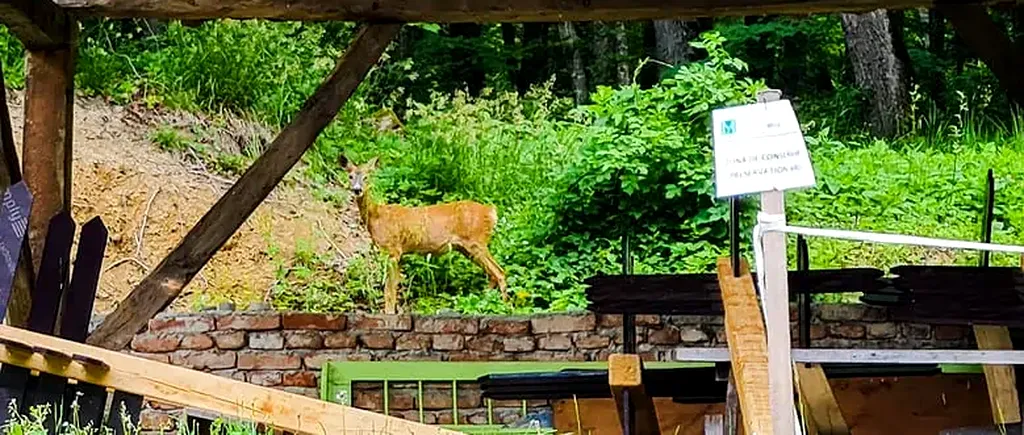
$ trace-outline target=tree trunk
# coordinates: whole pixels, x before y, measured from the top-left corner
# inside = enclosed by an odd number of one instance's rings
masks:
[[[516,24],[510,23],[502,23],[501,28],[505,62],[509,82],[511,86],[516,86],[518,82],[518,76],[520,65],[518,50],[516,42],[517,32]]]
[[[891,30],[889,17],[884,9],[862,14],[842,14],[842,24],[845,34],[847,53],[852,64],[856,83],[869,96],[870,108],[868,119],[871,133],[881,137],[894,135],[898,131],[899,122],[908,108],[909,98],[906,69],[902,55],[897,55],[897,49],[905,50],[901,38],[894,38],[894,34]]]
[[[586,72],[583,60],[583,55],[581,50],[574,23],[570,22],[559,23],[559,31],[562,41],[571,60],[570,73],[574,98],[577,105],[586,104],[589,95],[587,81]]]
[[[482,29],[480,24],[472,23],[454,23],[449,26],[450,35],[461,39],[461,46],[455,49],[453,54],[455,74],[464,78],[465,85],[469,95],[478,96],[485,86],[486,74],[481,63],[480,56],[471,48],[470,43],[482,35]]]
[[[548,59],[546,55],[546,39],[549,23],[524,23],[523,27],[522,48],[523,55],[516,85],[519,93],[525,94],[532,85],[546,79]]]
[[[696,51],[689,43],[699,36],[699,24],[695,21],[673,20],[655,20],[653,24],[655,35],[655,55],[658,60],[674,66],[692,61]]]
[[[615,67],[617,83],[623,86],[628,85],[632,83],[632,73],[629,59],[629,48],[627,30],[624,22],[616,22],[614,27],[615,45]]]

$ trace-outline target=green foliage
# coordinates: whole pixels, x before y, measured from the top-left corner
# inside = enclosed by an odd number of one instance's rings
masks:
[[[319,252],[307,241],[297,239],[294,253],[291,258],[282,258],[279,248],[271,246],[268,250],[268,255],[276,265],[276,280],[271,292],[272,301],[276,309],[292,311],[335,312],[377,308],[381,300],[382,294],[380,290],[386,271],[386,257],[378,255],[368,255],[355,258],[342,269],[342,265],[329,256]]]
[[[106,426],[96,427],[82,424],[78,417],[78,409],[77,402],[72,404],[71,408],[72,414],[69,418],[59,415],[53,415],[50,404],[34,406],[30,409],[28,415],[21,414],[13,401],[9,404],[10,418],[0,426],[0,435],[47,435],[51,433],[46,428],[46,424],[49,420],[57,429],[55,435],[111,435],[115,433],[114,429]],[[271,435],[272,431],[260,431],[256,424],[251,422],[241,422],[218,419],[212,423],[209,433],[213,435]],[[130,422],[130,418],[124,417],[124,426],[117,432],[132,435],[138,435],[142,433],[141,429]],[[183,415],[178,424],[177,435],[195,435],[199,433],[198,428],[189,428]],[[120,412],[125,413],[123,407]]]

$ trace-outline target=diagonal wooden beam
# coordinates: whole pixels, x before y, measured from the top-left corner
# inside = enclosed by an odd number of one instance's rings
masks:
[[[952,24],[962,39],[989,68],[996,77],[1011,99],[1019,105],[1024,105],[1024,77],[1020,73],[1024,68],[1024,53],[1013,43],[1000,25],[993,20],[984,6],[959,4],[943,4],[937,8]]]
[[[765,326],[761,314],[761,310],[747,263],[742,260],[739,277],[734,277],[730,258],[720,258],[718,262],[718,274],[725,311],[725,326],[732,370],[735,377],[737,390],[744,428],[743,434],[773,435],[773,417],[769,396],[768,352]]]
[[[264,153],[187,234],[180,244],[154,269],[104,321],[88,339],[88,343],[114,349],[122,349],[151,318],[170,304],[201,269],[237,230],[298,161],[322,131],[333,119],[398,32],[401,24],[373,24],[363,27],[329,78],[316,90],[290,124],[281,132]]]
[[[1014,367],[1007,365],[983,365],[983,370],[985,377],[994,423],[999,426],[1014,424],[1021,425],[1021,414]],[[978,348],[984,350],[1013,350],[1013,345],[1007,327],[991,325],[975,325],[973,328]]]
[[[61,46],[67,43],[71,36],[68,31],[68,25],[71,20],[62,9],[50,0],[0,0],[0,21],[10,29],[22,42],[28,49],[49,48]]]
[[[809,415],[805,419],[813,429],[812,434],[829,435],[849,435],[851,432],[842,414],[836,398],[821,365],[796,363],[795,367],[797,383],[801,401],[805,406]]]
[[[324,20],[357,21],[392,20],[407,22],[529,22],[575,21],[615,21],[776,14],[800,14],[838,12],[863,12],[878,9],[902,9],[934,6],[945,1],[938,0],[690,0],[386,0],[86,0],[56,0],[59,4],[78,14],[118,17],[145,17],[181,19],[254,18],[293,20]],[[994,4],[998,0],[960,0],[965,3]]]

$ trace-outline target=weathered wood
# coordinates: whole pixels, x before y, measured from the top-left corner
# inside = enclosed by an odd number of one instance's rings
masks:
[[[340,405],[157,362],[0,324],[0,337],[7,341],[0,350],[0,361],[5,367],[9,364],[103,386],[170,404],[200,408],[219,413],[231,418],[261,422],[278,429],[304,434],[393,433],[426,434],[456,434],[451,431]],[[77,362],[65,363],[49,360],[41,353],[26,354],[11,348],[10,343],[32,344],[38,347],[70,355],[77,355],[104,362],[110,369],[104,370]]]
[[[60,48],[28,51],[25,97],[25,121],[22,148],[24,178],[34,199],[33,209],[29,219],[29,247],[32,257],[32,270],[39,270],[46,230],[51,218],[70,205],[71,185],[71,169],[70,165],[72,132],[74,47],[66,46]],[[32,302],[14,301],[7,315],[14,319],[23,319],[26,314],[16,311],[22,307],[30,306]]]
[[[727,352],[731,362],[746,434],[769,435],[773,433],[771,405],[769,399],[768,353],[764,322],[761,317],[761,311],[746,262],[741,260],[740,276],[734,278],[730,258],[720,258],[718,262],[718,275],[725,307],[725,328],[729,349],[713,349]],[[792,431],[792,425],[784,433]]]
[[[655,435],[660,434],[660,430],[657,416],[652,397],[648,395],[643,383],[643,365],[639,356],[635,354],[613,354],[609,356],[608,383],[618,411],[620,424],[624,427],[628,418],[622,414],[623,404],[627,399],[632,406],[632,426],[635,430],[634,435]]]
[[[1024,54],[1018,49],[1005,32],[1005,28],[994,21],[985,7],[976,5],[956,4],[944,4],[936,7],[950,22],[966,45],[989,67],[1011,99],[1019,105],[1024,105],[1024,80],[1019,73],[1024,67]]]
[[[845,363],[886,364],[984,364],[1007,365],[1024,365],[1024,350],[978,350],[944,349],[836,349],[814,348],[816,349],[792,349],[792,358],[793,362],[822,364]],[[719,348],[703,348],[681,347],[673,351],[673,361],[682,362],[714,362],[731,360],[731,349]]]
[[[806,406],[805,411],[809,411],[809,416],[812,421],[817,433],[823,435],[850,435],[850,430],[841,411],[838,403],[822,367],[818,365],[808,365],[797,363],[795,367],[801,400]]]
[[[71,20],[64,11],[50,0],[1,0],[0,5],[0,21],[10,29],[22,42],[25,46],[31,50],[42,48],[52,48],[66,44],[69,38],[68,24]]]
[[[998,425],[1021,424],[1021,414],[1014,367],[1006,365],[984,365],[983,367],[994,423]],[[989,350],[1012,350],[1013,346],[1008,328],[1002,326],[978,325],[973,327],[978,349]]]
[[[724,435],[737,435],[739,432],[739,423],[741,420],[741,411],[739,408],[735,377],[730,370],[727,386],[724,420]]]
[[[761,303],[764,315],[764,324],[767,340],[769,386],[774,432],[780,435],[791,432],[795,426],[794,416],[793,373],[791,355],[789,351],[791,344],[789,319],[790,315],[789,301],[786,235],[780,232],[768,232],[762,237],[764,270],[758,271],[766,275],[758,280],[765,286],[760,289]],[[785,216],[784,193],[779,191],[761,192],[761,211],[768,214]],[[760,103],[779,101],[782,92],[770,90],[760,92],[756,100]]]
[[[941,2],[937,0],[758,0],[593,0],[588,1],[532,0],[252,0],[244,1],[216,0],[57,0],[58,4],[78,14],[117,17],[146,17],[183,19],[256,18],[296,20],[388,21],[419,22],[530,22],[581,21],[616,21],[774,14],[796,14],[867,11],[881,8],[898,9],[929,7]],[[964,0],[975,4],[992,4],[994,0]]]
[[[6,83],[2,67],[0,65],[0,151],[3,155],[0,161],[0,189],[5,189],[23,180],[16,147],[14,140],[9,108],[7,104]],[[9,301],[10,309],[4,311],[8,313],[8,323],[14,326],[24,327],[27,323],[27,317],[31,304],[31,296],[34,280],[34,275],[32,267],[32,259],[27,239],[22,241],[12,291],[12,295]]]
[[[329,124],[402,26],[395,24],[379,25],[373,24],[363,28],[331,75],[310,98],[291,123],[282,131],[265,152],[189,232],[182,241],[131,293],[88,339],[89,343],[113,349],[123,348],[148,320],[172,302],[190,281],[246,220],[313,143],[322,130]]]

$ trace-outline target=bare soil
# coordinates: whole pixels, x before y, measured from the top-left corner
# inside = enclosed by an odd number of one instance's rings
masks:
[[[99,99],[79,98],[75,107],[73,195],[72,210],[75,221],[80,225],[99,215],[109,229],[110,237],[96,302],[96,312],[111,311],[160,260],[175,247],[188,231],[228,188],[233,180],[211,174],[186,155],[162,151],[151,139],[154,132],[162,128],[189,130],[198,125],[211,132],[214,142],[224,149],[269,143],[272,133],[256,124],[226,116],[213,118],[173,111],[148,109],[144,107],[110,105]],[[276,260],[288,262],[298,241],[311,242],[316,250],[345,259],[368,248],[369,240],[359,225],[358,212],[348,203],[340,207],[317,199],[295,174],[296,168],[202,270],[171,308],[175,310],[192,310],[228,301],[241,306],[263,301],[275,280]],[[21,92],[9,92],[9,104],[17,142],[20,150],[23,104]],[[273,259],[268,252],[272,246],[280,250]]]

